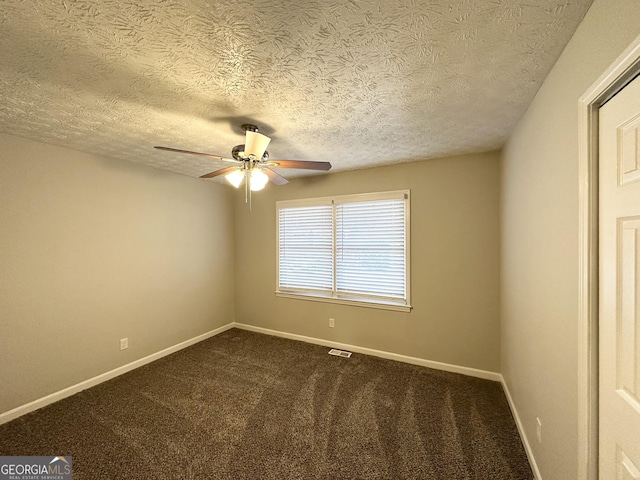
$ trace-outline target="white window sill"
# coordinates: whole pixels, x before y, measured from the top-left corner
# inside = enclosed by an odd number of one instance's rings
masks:
[[[313,301],[338,304],[355,306],[404,312],[410,312],[412,308],[410,305],[405,305],[390,303],[383,303],[379,301],[369,300],[355,300],[343,298],[338,298],[315,294],[305,294],[286,292],[276,291],[275,293],[276,297]]]

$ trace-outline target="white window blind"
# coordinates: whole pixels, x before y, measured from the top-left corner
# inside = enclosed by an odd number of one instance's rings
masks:
[[[370,297],[374,298],[378,297],[404,301],[406,297],[406,272],[405,267],[406,249],[405,226],[405,199],[388,200],[340,203],[336,207],[336,290],[340,294]]]
[[[409,295],[409,191],[402,191],[294,201],[278,202],[278,284],[276,293],[285,296],[306,296],[316,300],[398,307],[406,311],[410,308]]]
[[[333,208],[331,204],[314,206],[287,208],[279,209],[279,288],[324,292],[332,293],[333,287]]]

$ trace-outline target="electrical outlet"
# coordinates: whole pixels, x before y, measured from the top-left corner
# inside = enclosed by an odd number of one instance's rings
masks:
[[[124,339],[120,339],[120,350],[124,350],[128,348],[128,338],[122,338]]]
[[[329,326],[330,328],[334,328],[335,326],[335,320],[333,318],[329,318]]]
[[[538,443],[542,444],[542,426],[541,421],[537,416],[536,419],[536,435]]]

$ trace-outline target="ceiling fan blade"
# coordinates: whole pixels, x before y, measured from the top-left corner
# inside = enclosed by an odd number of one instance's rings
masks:
[[[168,151],[182,153],[197,155],[204,156],[220,160],[225,161],[240,163],[242,163],[237,161],[237,160],[225,158],[220,156],[211,154],[198,152],[179,149],[169,147],[159,146],[155,146],[156,149]]]
[[[297,160],[269,160],[267,163],[268,166],[272,168],[291,168],[300,169],[321,170],[326,171],[330,170],[332,166],[330,162],[307,161]]]
[[[283,185],[289,183],[289,181],[284,177],[272,170],[266,167],[263,167],[262,170],[266,173],[269,178],[269,180],[273,183],[277,185]]]
[[[226,174],[238,169],[238,167],[235,167],[231,166],[233,167],[228,167],[221,169],[215,171],[201,176],[198,178],[212,178],[217,176]]]

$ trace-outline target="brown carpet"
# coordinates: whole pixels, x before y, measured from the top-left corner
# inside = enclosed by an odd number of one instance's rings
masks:
[[[74,480],[113,479],[359,479],[527,480],[533,477],[505,397],[499,383],[357,354],[348,359],[327,355],[328,348],[234,329],[1,426],[0,431],[0,455],[72,455]]]

